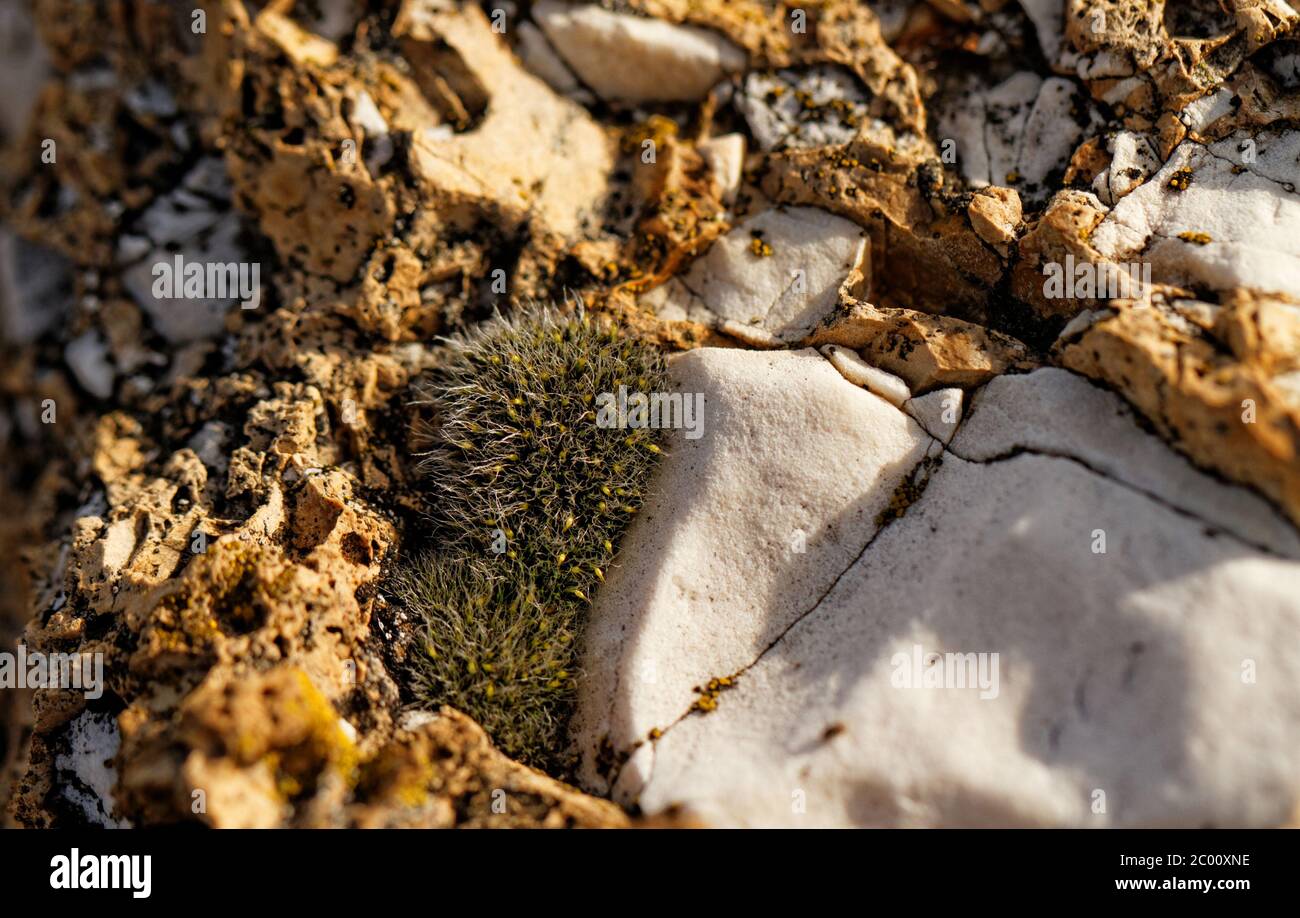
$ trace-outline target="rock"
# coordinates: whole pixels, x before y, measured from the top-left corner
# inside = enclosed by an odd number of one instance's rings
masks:
[[[747,57],[741,49],[714,31],[604,10],[598,7],[547,0],[542,0],[532,6],[532,15],[554,47],[582,81],[603,99],[622,102],[699,101],[720,79],[744,69]]]
[[[319,2],[309,5],[305,12],[305,23],[311,31],[331,42],[338,43],[350,35],[355,29],[360,13],[356,0],[319,0]]]
[[[123,270],[123,283],[151,320],[154,328],[169,341],[180,343],[217,337],[225,331],[225,315],[242,300],[236,289],[234,296],[219,296],[215,290],[209,292],[205,282],[204,295],[198,297],[155,295],[155,284],[160,278],[155,272],[156,266],[174,266],[176,256],[162,244],[156,244],[142,260]],[[234,266],[237,272],[249,270],[252,265],[238,240],[240,230],[239,219],[232,213],[227,213],[185,240],[178,253],[183,265],[202,265],[205,271],[209,265]],[[163,234],[171,235],[174,229],[163,224]]]
[[[823,148],[785,150],[768,155],[758,181],[767,199],[784,205],[814,206],[854,221],[871,237],[870,297],[892,308],[900,307],[987,324],[991,290],[1007,272],[1006,257],[979,237],[968,221],[946,213],[942,172],[936,150],[913,134],[893,136],[892,130],[877,130],[873,127],[860,131],[848,145],[829,156]],[[853,293],[860,300],[867,294]]]
[[[568,786],[513,761],[494,748],[481,727],[456,710],[445,707],[436,715],[407,716],[394,739],[363,769],[360,780],[367,802],[349,808],[347,822],[358,827],[569,828],[616,828],[629,826],[627,814],[611,802],[589,797]]]
[[[979,397],[949,450],[923,463],[921,448],[895,455],[881,477],[878,453],[849,451],[823,473],[783,454],[807,435],[787,421],[780,436],[751,424],[741,447],[731,423],[712,419],[703,447],[665,462],[659,487],[690,512],[639,520],[627,538],[623,564],[598,600],[585,658],[594,671],[580,702],[577,741],[588,757],[583,781],[604,787],[597,762],[611,763],[616,795],[652,814],[677,806],[708,824],[730,826],[1031,826],[1280,825],[1290,818],[1299,797],[1300,668],[1284,637],[1300,625],[1300,564],[1244,539],[1283,530],[1262,504],[1197,472],[1126,418],[1111,395],[1051,370],[1002,380]],[[799,523],[806,509],[782,506],[782,491],[747,487],[748,504],[736,508],[718,485],[733,454],[772,481],[790,460],[813,496],[835,488],[840,506],[875,505],[917,469],[884,525],[837,526],[834,547],[813,546],[795,562],[778,530]],[[774,357],[731,357],[733,377],[751,386],[761,374],[743,364]],[[712,573],[700,582],[686,557],[699,558],[707,545]],[[705,351],[692,356],[718,373],[727,365]],[[793,401],[807,411],[820,404],[801,390]],[[784,583],[791,575],[818,581],[798,590]],[[743,577],[719,575],[743,564]]]
[[[1049,65],[1055,62],[1060,54],[1063,35],[1065,12],[1064,7],[1056,0],[1017,0],[1034,26],[1040,49]]]
[[[406,711],[409,655],[422,652],[414,615],[387,591],[384,578],[426,538],[426,490],[409,447],[412,379],[442,364],[440,337],[529,300],[567,300],[675,351],[725,345],[675,359],[683,382],[708,395],[703,439],[667,442],[662,492],[596,595],[590,693],[579,721],[586,783],[653,812],[649,824],[1273,824],[1296,802],[1294,604],[1300,492],[1300,299],[1292,293],[1298,14],[1283,2],[1142,4],[1132,0],[835,0],[810,6],[806,33],[792,29],[791,6],[747,0],[626,0],[589,4],[323,1],[207,4],[207,34],[191,33],[188,6],[109,2],[14,4],[0,18],[7,97],[0,101],[0,324],[0,504],[0,645],[22,633],[30,650],[102,653],[109,692],[102,701],[51,689],[0,696],[0,805],[19,825],[400,826],[624,825],[625,813],[508,760],[460,713]],[[269,310],[152,297],[152,262],[173,256],[264,261]],[[1072,258],[1076,265],[1151,264],[1157,279],[1122,296],[1046,297],[1043,268]],[[998,684],[949,692],[893,689],[894,676],[925,675],[930,652],[999,653]],[[58,165],[42,162],[33,141],[56,140]]]
[[[743,134],[733,133],[710,138],[699,143],[698,148],[700,153],[708,163],[720,192],[720,197],[723,202],[729,204],[733,202],[741,183],[746,151],[746,141]]]
[[[581,91],[581,85],[577,79],[547,40],[539,28],[531,22],[526,21],[519,24],[517,52],[524,66],[558,93],[571,95]]]
[[[183,180],[183,186],[157,199],[118,242],[118,262],[123,265],[123,284],[152,321],[154,328],[170,342],[182,343],[213,338],[224,332],[226,312],[241,300],[237,282],[226,297],[202,284],[202,296],[183,296],[184,275],[175,275],[175,258],[178,253],[183,265],[200,265],[207,276],[209,266],[233,266],[236,278],[244,274],[252,279],[251,263],[239,239],[241,228],[239,219],[229,208],[229,183],[220,160],[208,157],[196,164]],[[159,265],[172,272],[177,286],[175,297],[156,294]]]
[[[872,366],[853,351],[833,345],[825,345],[820,350],[842,376],[849,381],[883,398],[896,407],[900,407],[910,399],[911,395],[906,383],[898,377]]]
[[[920,394],[939,388],[978,386],[1010,368],[1031,365],[1028,351],[1018,340],[955,318],[930,315],[906,309],[877,307],[865,302],[855,302],[826,325],[815,330],[803,343],[815,347],[831,344],[857,351],[873,365],[902,378],[912,392]]]
[[[0,332],[5,340],[18,345],[29,344],[56,325],[69,310],[73,297],[72,264],[57,252],[31,243],[0,227]]]
[[[1252,137],[1236,135],[1206,146],[1192,141],[1183,142],[1152,179],[1123,198],[1092,233],[1091,243],[1102,256],[1117,263],[1148,263],[1155,282],[1222,290],[1243,287],[1300,298],[1300,169],[1296,165],[1300,149],[1300,135],[1268,132]]]
[[[954,139],[961,173],[976,189],[993,184],[1015,187],[1028,204],[1043,204],[1053,193],[1047,178],[1055,172],[1063,172],[1080,142],[1101,124],[1100,118],[1071,81],[1054,76],[1045,80],[1028,71],[1019,72],[993,87],[974,86],[942,112],[939,122],[940,137]]]
[[[1206,526],[1263,550],[1300,561],[1300,534],[1267,501],[1243,488],[1214,483],[1154,436],[1139,431],[1135,411],[1116,395],[1100,390],[1081,375],[1054,368],[1046,368],[1027,375],[1003,375],[978,391],[966,423],[952,442],[952,451],[965,459],[986,463],[1009,457],[1018,450],[1053,456],[1066,455],[1107,478],[1203,522]]]
[[[1092,188],[1102,203],[1112,206],[1147,181],[1152,174],[1159,170],[1161,164],[1154,146],[1147,136],[1127,131],[1121,131],[1108,140],[1107,146],[1111,155],[1110,164],[1092,181]]]
[[[694,321],[724,320],[757,327],[788,343],[800,340],[834,307],[842,281],[865,259],[865,243],[859,228],[847,220],[810,208],[771,209],[747,219],[714,243],[707,253],[692,265],[691,269],[645,299],[662,318],[689,318]]]
[[[849,142],[869,115],[866,92],[852,73],[840,67],[824,66],[805,71],[785,70],[770,73],[756,72],[749,73],[735,101],[758,145],[764,151],[789,147],[819,147]]]
[[[581,773],[589,788],[604,789],[616,776],[600,753],[607,743],[624,754],[656,728],[666,728],[691,705],[691,688],[735,672],[815,603],[876,529],[895,492],[932,443],[911,419],[886,402],[848,382],[815,350],[763,353],[703,348],[677,357],[671,367],[677,388],[705,396],[704,435],[695,441],[675,434],[638,521],[622,543],[616,565],[592,612],[573,733],[584,760]],[[624,788],[634,787],[640,769],[631,763],[623,771]]]
[[[1059,358],[1064,366],[1115,387],[1168,440],[1199,464],[1254,488],[1277,504],[1298,525],[1300,516],[1300,399],[1286,381],[1300,364],[1296,334],[1300,326],[1300,306],[1284,300],[1241,292],[1226,298],[1223,307],[1181,299],[1114,303],[1114,311],[1092,323],[1076,340],[1065,342]]]
[[[458,13],[436,13],[426,20],[413,13],[405,23],[398,21],[415,54],[428,54],[440,42],[447,41],[460,57],[468,78],[491,103],[476,130],[440,140],[423,133],[417,135],[416,160],[422,175],[438,198],[451,202],[483,198],[502,210],[508,232],[527,220],[543,224],[535,228],[571,238],[602,201],[613,159],[610,143],[595,122],[575,102],[557,97],[543,82],[527,73],[499,42],[486,18],[475,8]],[[590,12],[609,15],[593,7]]]
[[[25,4],[7,4],[0,14],[0,71],[6,91],[0,99],[0,142],[8,143],[17,138],[26,128],[43,83],[51,71],[50,57],[45,45],[37,35],[31,9]]]
[[[112,395],[115,376],[115,371],[108,354],[108,346],[98,331],[92,330],[84,333],[67,344],[64,353],[66,363],[81,386],[96,398],[105,399]]]
[[[958,388],[948,388],[934,391],[928,394],[908,399],[901,407],[910,416],[928,433],[945,446],[950,443],[962,420],[965,392]]]
[[[120,745],[120,734],[114,717],[105,713],[86,710],[69,724],[65,735],[66,751],[55,756],[55,768],[68,774],[68,779],[61,782],[61,793],[67,802],[80,809],[89,824],[104,828],[128,828],[130,823],[116,815],[113,792],[116,776],[113,761]]]
[[[989,186],[973,196],[968,211],[973,229],[984,241],[1005,251],[1005,247],[1015,240],[1017,228],[1021,221],[1022,211],[1019,195],[1012,189]]]

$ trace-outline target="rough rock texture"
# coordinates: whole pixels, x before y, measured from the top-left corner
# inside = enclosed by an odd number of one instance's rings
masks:
[[[662,319],[687,319],[708,324],[724,322],[753,327],[789,344],[801,340],[836,306],[840,289],[852,271],[861,274],[866,250],[862,235],[854,223],[811,208],[790,208],[763,212],[741,222],[692,265],[691,269],[642,299]]]
[[[911,422],[875,396],[788,382],[789,401],[763,398],[775,356],[701,351],[677,362],[683,385],[707,385],[690,371],[708,365],[707,392],[717,392],[711,448],[679,446],[660,483],[666,502],[690,500],[690,513],[646,515],[627,538],[631,558],[616,576],[636,578],[645,589],[611,589],[596,608],[587,656],[597,666],[585,689],[575,740],[588,757],[587,780],[652,813],[677,804],[713,825],[863,825],[1275,825],[1286,821],[1300,798],[1294,742],[1300,666],[1284,645],[1300,622],[1300,539],[1268,504],[1200,474],[1137,425],[1116,398],[1059,369],[996,380],[983,390],[948,449],[913,436],[907,452],[826,449],[835,471],[784,455],[810,434],[799,427],[829,410],[873,412],[877,430]],[[845,488],[835,517],[810,520],[817,508],[789,507],[786,489],[746,486],[753,469],[770,482],[796,470],[816,485],[809,493]],[[931,654],[998,654],[996,671],[945,684],[922,681],[944,670]],[[800,556],[785,530],[809,524],[832,539],[809,537]],[[752,404],[740,422],[732,405]]]
[[[788,501],[787,515],[755,520],[760,542],[696,540],[674,563],[699,572],[717,549],[755,573],[808,513],[807,550],[773,582],[773,605],[737,605],[704,658],[686,634],[674,663],[695,682],[656,687],[630,706],[587,768],[614,777],[623,756],[694,703],[719,710],[673,727],[641,802],[652,810],[679,796],[721,822],[785,822],[801,789],[806,822],[1091,822],[1088,781],[1108,790],[1106,824],[1276,822],[1295,760],[1200,742],[1219,717],[1258,750],[1297,746],[1285,687],[1289,572],[1300,508],[1300,254],[1295,249],[1300,13],[1283,1],[1143,3],[1132,0],[826,0],[797,6],[760,0],[604,0],[597,4],[320,0],[21,1],[0,9],[0,502],[0,605],[0,642],[106,655],[103,698],[52,690],[0,692],[0,794],[11,820],[30,825],[202,823],[217,825],[623,824],[622,814],[491,755],[481,734],[453,712],[413,725],[402,680],[411,621],[383,590],[385,572],[422,543],[424,507],[407,440],[411,381],[439,364],[437,338],[529,298],[579,301],[672,349],[731,348],[677,361],[717,390],[732,419],[667,458],[670,466],[744,446],[785,489],[753,476],[751,493]],[[923,625],[1009,654],[1002,699],[975,707],[839,691],[839,680]],[[182,299],[155,296],[153,266],[173,257],[261,267],[256,309],[210,290]],[[1033,578],[1005,610],[999,594],[953,593],[955,581],[1033,553],[1076,579]],[[781,591],[824,591],[878,527],[877,545],[812,615],[735,683],[725,682],[794,619]],[[1051,293],[1044,274],[1069,263],[1083,276],[1136,266],[1140,284]],[[712,732],[734,699],[771,709],[772,738]],[[1011,386],[1007,375],[1061,366],[1108,386],[1160,440],[1137,434],[1118,401],[1040,371]],[[1147,712],[1164,691],[1172,700],[1150,734],[1092,699],[1109,690]],[[1253,655],[1262,674],[1250,701],[1219,683],[1226,654]],[[988,754],[964,776],[946,770],[969,752],[932,743],[952,719]],[[601,609],[638,605],[612,584],[630,569],[663,570],[664,559],[625,551]],[[741,410],[727,363],[754,362],[764,400]],[[866,745],[847,716],[901,724],[897,743]],[[764,428],[790,398],[775,382],[814,393],[788,429]],[[750,756],[743,782],[700,769],[714,751]],[[741,588],[719,564],[690,589],[722,598]],[[1245,622],[1218,598],[1228,589],[1274,614]],[[962,542],[1025,505],[1031,526]],[[686,504],[671,509],[683,536],[717,523]],[[622,794],[652,772],[645,744],[623,770]],[[1075,555],[1099,526],[1112,534],[1107,556]],[[959,432],[969,405],[987,428],[982,447]],[[1049,673],[1050,692],[1024,696],[1025,669]],[[1159,759],[1173,777],[1160,789],[1143,763]],[[754,522],[762,504],[746,495],[733,516]],[[612,691],[608,661],[593,661],[594,684]],[[785,775],[803,755],[822,781]],[[1099,557],[1129,567],[1098,577]],[[696,483],[722,501],[725,482]],[[822,746],[790,746],[818,729]]]

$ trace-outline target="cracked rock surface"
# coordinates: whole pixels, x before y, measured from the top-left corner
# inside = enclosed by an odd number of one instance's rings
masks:
[[[684,805],[698,822],[732,825],[1281,825],[1300,813],[1297,628],[1300,503],[1300,7],[1282,0],[827,0],[799,5],[758,0],[202,0],[13,0],[0,18],[0,555],[0,646],[103,656],[105,691],[0,689],[0,804],[14,825],[405,826],[618,826]],[[669,350],[677,388],[706,396],[701,436],[671,431],[652,495],[593,600],[571,737],[579,772],[546,776],[504,757],[462,712],[415,703],[406,681],[418,618],[390,595],[388,575],[429,541],[427,490],[411,447],[412,385],[436,374],[447,337],[530,301],[577,305]],[[930,653],[998,653],[998,691],[895,687],[918,645],[923,686]],[[261,269],[255,304],[221,291],[156,293],[154,269],[176,261]]]
[[[708,452],[681,442],[661,473],[665,501],[689,501],[689,514],[648,513],[629,535],[621,577],[635,577],[645,590],[615,583],[596,608],[587,653],[596,668],[584,691],[577,737],[588,757],[588,781],[612,780],[615,795],[653,813],[677,805],[714,824],[750,826],[905,826],[1272,825],[1288,819],[1299,789],[1292,765],[1300,666],[1284,644],[1300,623],[1300,543],[1289,524],[1264,502],[1207,477],[1137,426],[1117,399],[1069,372],[1049,369],[996,381],[981,391],[949,447],[941,447],[892,405],[843,381],[793,374],[804,352],[783,357],[701,351],[677,362],[678,378],[712,398]],[[845,441],[796,466],[836,508],[790,507],[780,476],[795,469],[782,450],[807,439],[831,411],[869,414],[877,432],[869,449]],[[952,651],[999,654],[995,677],[970,669],[970,683],[932,687],[922,681]],[[793,398],[777,408],[762,392],[783,362]],[[1264,690],[1240,679],[1246,662],[1286,674]],[[1116,803],[1099,815],[1092,807],[1098,788]],[[914,685],[898,678],[915,654]],[[756,405],[738,418],[737,403]]]

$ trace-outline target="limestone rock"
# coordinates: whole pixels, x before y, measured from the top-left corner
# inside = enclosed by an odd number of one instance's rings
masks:
[[[840,286],[865,256],[865,243],[858,228],[847,220],[810,208],[771,209],[746,220],[722,237],[685,273],[645,299],[663,318],[689,318],[695,321],[720,320],[755,326],[783,341],[794,342],[806,336],[835,305]]]
[[[905,382],[893,375],[870,365],[854,352],[834,345],[825,345],[819,350],[847,380],[862,387],[886,400],[896,407],[900,407],[910,399],[910,392]]]
[[[1181,145],[1150,181],[1128,194],[1092,232],[1091,244],[1106,258],[1117,263],[1137,261],[1150,264],[1155,282],[1186,286],[1204,286],[1216,291],[1246,286],[1264,292],[1300,297],[1300,197],[1295,190],[1300,182],[1300,137],[1269,132],[1255,137],[1234,136],[1207,146],[1190,141]]]
[[[587,787],[641,803],[654,824],[1278,824],[1295,804],[1295,523],[1300,521],[1300,297],[1294,292],[1298,13],[1284,1],[1141,4],[1131,0],[825,0],[798,8],[756,0],[636,0],[483,4],[445,0],[206,3],[207,33],[192,33],[189,6],[153,0],[0,4],[0,221],[0,556],[0,646],[103,654],[107,690],[95,700],[65,689],[0,693],[0,805],[18,825],[401,826],[626,825],[622,811],[507,760],[456,711],[405,711],[415,618],[384,589],[384,576],[425,538],[424,491],[410,443],[412,379],[440,365],[444,336],[534,299],[583,306],[677,352],[678,381],[708,395],[703,438],[669,442],[660,491],[596,598],[587,698],[577,723]],[[180,253],[186,261],[259,263],[266,295],[257,310],[212,295],[171,301],[153,295],[153,263]],[[893,658],[921,646],[920,681],[930,652],[999,652],[999,694],[893,689]],[[1153,283],[1112,295],[1046,296],[1043,269],[1072,260],[1076,266],[1150,265]]]
[[[866,93],[851,71],[837,67],[824,66],[807,71],[785,70],[772,73],[752,72],[746,78],[736,103],[761,149],[770,150],[785,147],[819,147],[847,143],[870,116]]]
[[[628,539],[638,552],[617,575],[656,584],[650,561],[709,544],[716,558],[743,557],[747,576],[733,584],[716,575],[697,587],[681,562],[662,589],[633,589],[623,580],[601,597],[587,653],[596,670],[576,736],[593,763],[584,778],[601,787],[596,761],[614,763],[615,793],[652,813],[677,805],[712,825],[775,826],[1044,826],[1281,825],[1296,805],[1297,664],[1285,648],[1287,634],[1300,624],[1300,565],[1248,540],[1281,531],[1270,509],[1196,472],[1117,411],[1113,398],[1056,370],[1006,380],[979,397],[950,448],[923,464],[918,450],[892,466],[890,477],[924,469],[885,526],[845,527],[847,563],[812,543],[793,571],[823,578],[809,594],[767,585],[775,572],[791,573],[787,544],[762,532],[797,522],[774,493],[751,501],[762,530],[714,488],[695,489],[690,505],[699,517],[640,520]],[[665,494],[689,482],[713,481],[727,455],[744,455],[746,469],[776,463],[795,433],[763,440],[663,470]],[[861,454],[826,477],[805,466],[803,473],[826,489],[878,467],[874,455]],[[880,499],[887,482],[871,478],[848,507]],[[601,678],[611,657],[621,661],[618,680]],[[1092,419],[1103,425],[1106,438],[1087,436]]]
[[[351,806],[346,819],[357,827],[491,828],[526,827],[557,828],[614,828],[627,826],[630,820],[620,808],[607,801],[589,797],[568,786],[513,761],[495,749],[482,729],[465,715],[445,707],[436,715],[408,715],[394,739],[364,768],[360,778],[362,798],[368,802]]]
[[[563,58],[588,87],[607,100],[633,102],[692,100],[701,99],[718,80],[743,69],[747,60],[743,51],[720,35],[704,29],[606,11],[598,7],[548,0],[541,0],[532,7],[532,15]]]
[[[1294,335],[1297,306],[1289,301],[1240,293],[1220,308],[1183,299],[1116,303],[1116,312],[1090,325],[1077,340],[1063,343],[1061,358],[1063,365],[1113,386],[1182,451],[1199,464],[1258,490],[1282,508],[1293,522],[1300,523],[1300,399],[1286,380],[1294,373],[1300,354]]]
[[[877,307],[865,302],[854,302],[809,336],[804,343],[811,346],[837,345],[857,351],[868,359],[871,364],[902,378],[913,393],[925,393],[937,388],[976,386],[1011,368],[1030,365],[1031,359],[1023,344],[1010,337],[958,319],[930,315],[906,309]]]
[[[15,344],[29,344],[56,324],[66,313],[71,305],[73,290],[72,264],[56,251],[32,244],[9,231],[0,229],[0,330],[5,340]]]
[[[677,357],[671,369],[678,388],[705,395],[704,436],[694,441],[677,435],[669,446],[650,499],[627,537],[592,613],[574,733],[583,764],[581,773],[592,788],[605,788],[620,778],[615,756],[625,756],[684,713],[695,697],[690,688],[736,672],[816,603],[879,526],[878,520],[932,441],[913,421],[882,399],[848,382],[816,351],[760,353],[703,348]],[[645,774],[636,756],[621,771],[621,784],[632,789]],[[812,479],[820,486],[810,491],[794,483]]]
[[[1070,81],[1057,77],[1044,79],[1023,70],[993,88],[974,87],[946,112],[939,126],[940,136],[955,139],[961,171],[971,186],[978,188],[994,184],[1015,187],[1027,201],[1042,203],[1050,196],[1049,175],[1064,171],[1077,145],[1101,122]]]

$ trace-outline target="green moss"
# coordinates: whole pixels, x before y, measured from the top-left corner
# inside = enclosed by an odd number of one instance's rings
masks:
[[[424,705],[450,704],[475,718],[506,753],[531,763],[559,767],[562,733],[576,687],[576,647],[590,599],[603,580],[620,536],[642,503],[646,483],[659,451],[653,430],[600,429],[595,406],[600,393],[663,391],[667,383],[663,356],[652,346],[581,314],[566,318],[551,310],[531,310],[514,319],[497,318],[450,344],[449,360],[419,394],[433,420],[417,430],[438,552],[406,563],[395,577],[394,594],[423,623],[424,651],[411,666],[410,685]]]

